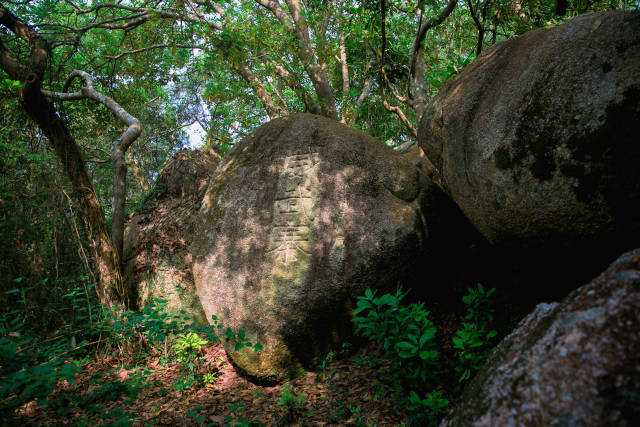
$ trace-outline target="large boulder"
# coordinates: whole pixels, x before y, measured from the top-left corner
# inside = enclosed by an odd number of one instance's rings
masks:
[[[210,178],[220,158],[213,151],[185,150],[177,152],[157,178],[152,191],[147,197],[140,212],[132,217],[125,232],[124,258],[127,289],[132,289],[138,306],[153,304],[156,299],[167,300],[166,310],[177,315],[183,310],[187,317],[198,325],[207,324],[203,309],[197,296],[191,270],[191,257],[189,250],[193,233],[194,223]]]
[[[324,117],[302,114],[274,120],[259,128],[224,157],[204,198],[192,247],[194,276],[198,292],[207,317],[217,316],[224,325],[235,330],[243,329],[251,341],[259,340],[265,348],[257,354],[246,348],[236,353],[230,344],[227,349],[237,367],[250,376],[262,381],[277,381],[300,373],[341,342],[351,331],[350,312],[353,300],[367,288],[388,289],[405,283],[427,239],[426,225],[419,204],[426,184],[418,169],[391,148],[359,131]]]
[[[588,284],[576,290],[560,303],[541,304],[521,322],[519,326],[497,346],[477,375],[468,386],[448,417],[442,422],[441,427],[452,426],[632,426],[640,417],[640,248],[621,256],[602,274]]]
[[[594,265],[585,258],[597,252],[605,260],[590,277],[600,271],[619,253],[634,248],[640,236],[640,150],[637,130],[640,126],[640,12],[615,11],[582,15],[562,25],[536,30],[492,46],[446,85],[430,105],[419,126],[419,143],[437,171],[435,180],[449,194],[480,232],[494,245],[507,248],[521,260],[543,254],[547,257],[534,259],[538,268],[574,252],[585,266]]]

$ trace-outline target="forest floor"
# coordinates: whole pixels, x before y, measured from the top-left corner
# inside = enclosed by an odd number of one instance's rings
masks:
[[[206,372],[214,376],[207,386],[201,381],[186,381],[191,387],[181,387],[186,378],[184,366],[176,362],[166,364],[158,354],[132,368],[123,366],[121,358],[94,355],[85,365],[72,384],[61,382],[56,391],[49,396],[50,404],[47,410],[33,401],[18,410],[16,421],[21,425],[112,425],[157,426],[202,425],[235,426],[266,425],[270,426],[301,425],[323,426],[327,425],[390,426],[406,425],[406,415],[393,398],[393,387],[380,378],[389,371],[389,363],[381,359],[379,350],[372,344],[365,345],[354,351],[346,351],[325,358],[324,367],[281,385],[273,386],[259,386],[238,375],[229,361],[221,343],[202,347],[193,377],[201,379]],[[450,399],[455,399],[457,382],[455,372],[450,367],[456,355],[450,341],[463,318],[455,313],[434,313],[436,322],[441,326],[438,331],[440,372],[434,386]],[[507,323],[513,324],[521,315],[515,311],[510,311]],[[284,396],[289,394],[290,404],[283,404]],[[499,334],[504,335],[508,328]]]
[[[216,378],[214,384],[179,390],[172,386],[182,375],[178,363],[161,366],[159,357],[147,360],[144,382],[139,380],[143,367],[127,369],[119,365],[114,357],[89,362],[72,385],[63,383],[50,398],[75,403],[65,408],[64,402],[45,412],[35,401],[24,406],[19,412],[20,425],[127,425],[124,420],[133,420],[133,425],[147,426],[206,425],[248,425],[252,422],[268,425],[368,425],[387,426],[404,424],[404,416],[389,397],[393,391],[378,380],[380,372],[389,366],[381,361],[375,369],[362,362],[376,351],[370,346],[362,348],[349,356],[328,361],[321,372],[309,372],[304,376],[277,386],[258,386],[238,375],[228,360],[222,344],[202,348],[202,368],[208,367],[208,372],[215,372]],[[301,403],[290,410],[278,404],[287,386],[293,388],[293,395],[302,397]],[[141,390],[132,399],[129,387],[112,387],[117,381],[140,385]],[[91,402],[83,402],[83,396],[89,398]],[[106,389],[104,384],[112,384]]]
[[[178,425],[235,426],[266,425],[270,426],[303,425],[323,426],[327,425],[390,426],[406,425],[408,420],[402,404],[394,399],[394,389],[390,381],[384,379],[390,368],[389,362],[382,360],[381,353],[375,345],[345,346],[335,354],[331,353],[317,368],[304,376],[276,386],[259,386],[238,375],[229,361],[222,344],[204,345],[190,367],[156,351],[144,350],[144,344],[136,349],[121,349],[120,354],[91,353],[72,383],[60,382],[56,390],[48,396],[46,406],[33,401],[19,408],[11,425],[54,425],[171,426]],[[436,379],[428,385],[430,390],[440,391],[453,405],[461,389],[454,368],[457,356],[452,340],[464,320],[463,310],[432,307],[431,316],[438,329],[436,340],[439,354]],[[492,344],[497,344],[527,311],[498,297],[494,323],[499,335]],[[131,354],[139,354],[138,360],[130,358]]]

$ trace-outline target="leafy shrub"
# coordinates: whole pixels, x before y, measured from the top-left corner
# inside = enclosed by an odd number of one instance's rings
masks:
[[[203,407],[202,405],[197,405],[191,410],[186,412],[186,417],[191,420],[195,423],[200,423],[204,422],[204,416],[197,412],[204,408]]]
[[[303,393],[296,393],[294,389],[286,383],[282,388],[280,398],[277,405],[282,407],[287,411],[279,423],[284,424],[289,424],[293,422],[297,419],[301,419],[304,420],[305,415],[304,411],[306,404],[306,400]]]
[[[489,330],[489,325],[493,318],[493,310],[490,304],[489,298],[495,291],[495,287],[485,292],[483,285],[478,283],[476,289],[468,288],[469,294],[461,298],[467,307],[467,312],[465,318],[469,322],[463,322],[463,329],[456,332],[456,337],[453,338],[454,346],[458,354],[458,358],[455,366],[455,370],[459,377],[458,381],[461,383],[469,379],[475,371],[479,370],[482,364],[488,355],[490,348],[489,342],[498,334],[495,330]]]
[[[212,372],[208,373],[205,373],[202,378],[203,384],[204,382],[205,387],[209,386],[214,385],[218,378],[216,372]]]
[[[432,378],[435,372],[437,353],[435,349],[435,338],[437,330],[428,317],[430,312],[425,310],[423,303],[404,306],[400,303],[409,291],[403,293],[400,288],[395,294],[386,294],[376,298],[376,292],[367,289],[364,296],[359,296],[354,314],[356,316],[353,320],[356,324],[356,333],[376,342],[382,346],[385,358],[391,362],[396,380],[403,385],[409,385],[423,383]]]
[[[495,291],[495,287],[485,292],[483,285],[478,282],[476,289],[468,288],[468,294],[462,298],[463,303],[465,303],[467,307],[467,313],[464,319],[466,319],[479,324],[483,323],[487,323],[493,320],[493,312],[495,311],[491,306],[489,298]]]
[[[366,289],[364,296],[358,296],[357,306],[354,311],[356,327],[356,333],[376,342],[383,348],[383,357],[391,363],[391,374],[398,396],[396,396],[417,421],[421,425],[433,425],[449,402],[438,392],[431,392],[423,400],[415,390],[423,390],[434,377],[437,369],[437,352],[435,348],[435,338],[437,330],[428,317],[429,313],[422,303],[405,306],[400,303],[409,291],[404,293],[399,288],[395,294],[386,294],[376,298],[376,292]]]
[[[71,363],[65,358],[59,357],[71,349],[65,338],[48,342],[42,342],[34,337],[21,335],[17,332],[10,333],[4,328],[0,328],[0,381],[0,418],[11,419],[14,410],[25,403],[35,399],[46,408],[47,404],[45,397],[50,394],[60,380],[66,380],[72,382],[76,374],[80,369],[80,363]]]
[[[190,362],[197,358],[199,350],[209,341],[203,339],[197,334],[193,332],[179,334],[173,347],[177,357],[177,361],[180,363]]]
[[[47,336],[41,336],[32,328],[32,313],[26,300],[25,293],[31,288],[20,288],[4,292],[10,295],[20,295],[21,304],[9,312],[0,314],[0,419],[10,420],[16,408],[34,399],[45,408],[50,404],[45,398],[54,390],[59,381],[64,380],[72,383],[76,374],[81,370],[82,362],[69,360],[73,356],[83,356],[91,343],[84,338],[89,338],[91,334],[86,332],[84,328],[79,328],[80,324],[86,325],[87,321],[86,315],[81,321],[72,318],[66,327],[55,331]],[[73,301],[81,306],[82,297],[76,297]],[[78,293],[82,292],[81,288],[75,288]],[[79,309],[76,313],[82,313]]]
[[[238,330],[237,334],[230,328],[226,328],[225,333],[225,338],[227,342],[235,343],[234,347],[234,351],[238,351],[243,348],[248,347],[252,347],[255,352],[259,351],[263,348],[259,341],[255,343],[251,343],[243,329]],[[224,326],[220,325],[218,319],[213,315],[214,325],[221,330]]]
[[[434,391],[426,394],[424,398],[421,398],[415,391],[411,391],[408,400],[406,407],[410,414],[410,425],[437,425],[439,420],[446,414],[446,409],[449,404],[449,400],[443,397],[442,392],[438,391]]]
[[[196,332],[180,333],[176,339],[176,343],[172,346],[182,375],[174,381],[174,386],[178,389],[187,389],[198,383],[197,372],[201,364],[201,359],[199,355],[200,349],[209,341],[202,339]]]

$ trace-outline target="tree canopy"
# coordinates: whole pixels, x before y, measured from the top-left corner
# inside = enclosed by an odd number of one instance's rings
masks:
[[[458,72],[488,45],[534,28],[557,23],[573,15],[595,9],[625,6],[625,2],[535,0],[526,2],[507,0],[358,1],[296,0],[281,2],[269,0],[213,2],[209,0],[104,2],[103,1],[5,1],[3,7],[34,27],[50,43],[53,54],[47,69],[48,90],[61,89],[73,68],[92,74],[98,86],[128,109],[140,110],[159,100],[178,125],[199,122],[207,132],[209,143],[221,145],[232,143],[268,118],[304,111],[322,114],[354,125],[384,140],[398,142],[415,137],[416,116],[445,80]],[[30,52],[22,43],[7,36],[2,43],[22,61]]]

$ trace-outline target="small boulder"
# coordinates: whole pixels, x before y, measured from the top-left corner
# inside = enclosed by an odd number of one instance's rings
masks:
[[[424,179],[416,167],[384,144],[361,132],[330,119],[306,113],[274,120],[260,127],[225,156],[204,198],[192,247],[194,275],[198,292],[208,318],[215,314],[224,325],[236,331],[243,329],[252,342],[259,341],[265,348],[257,354],[246,348],[238,352],[229,344],[227,350],[236,366],[251,377],[266,382],[279,381],[299,374],[341,343],[352,331],[350,316],[353,300],[367,288],[389,289],[406,282],[428,236],[420,206]]]
[[[138,308],[153,303],[156,298],[167,300],[166,310],[177,315],[183,309],[187,317],[199,325],[207,324],[195,287],[191,270],[191,257],[189,250],[193,233],[194,222],[210,177],[219,161],[219,155],[209,151],[194,151],[185,149],[176,153],[157,178],[153,189],[144,202],[142,211],[132,217],[125,232],[124,258],[127,289],[133,289]]]
[[[458,426],[632,426],[640,417],[640,248],[621,256],[602,274],[588,284],[576,290],[560,303],[541,304],[519,324],[517,328],[498,345],[476,376],[466,388],[449,416],[441,423],[441,427]]]
[[[640,12],[614,11],[581,15],[562,25],[536,30],[491,46],[457,76],[448,82],[427,109],[419,126],[419,143],[436,170],[433,181],[441,185],[489,242],[522,260],[531,259],[536,269],[548,265],[560,270],[553,262],[561,257],[566,267],[567,254],[575,253],[583,265],[598,268],[576,285],[598,273],[621,252],[635,247],[640,236],[640,146],[637,130],[640,126]],[[594,264],[590,256],[597,253],[600,261]]]

